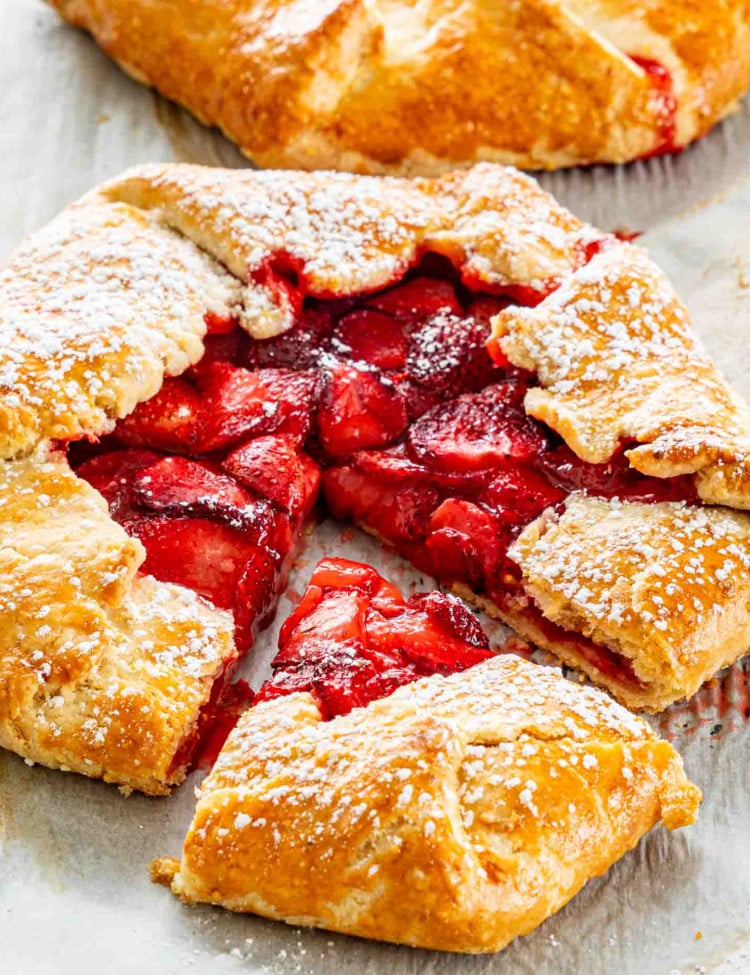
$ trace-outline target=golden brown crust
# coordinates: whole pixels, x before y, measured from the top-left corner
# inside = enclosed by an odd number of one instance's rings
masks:
[[[216,678],[235,654],[232,618],[205,605],[190,592],[135,573],[143,558],[143,548],[110,519],[104,498],[71,472],[63,456],[41,452],[23,460],[0,464],[0,745],[34,762],[81,773],[152,794],[164,794],[185,777],[185,767],[172,764],[180,745],[191,734]]]
[[[587,462],[600,463],[610,459],[622,442],[637,442],[626,454],[633,468],[660,478],[695,473],[700,497],[710,503],[750,509],[750,410],[724,379],[703,348],[678,297],[664,275],[639,248],[627,245],[601,252],[535,309],[511,307],[494,319],[494,333],[500,347],[513,363],[536,372],[540,385],[528,391],[525,410],[559,432],[574,451]]]
[[[493,951],[532,929],[571,898],[589,878],[602,873],[660,819],[672,829],[693,822],[701,794],[685,778],[679,758],[669,744],[656,740],[649,727],[595,690],[570,684],[555,671],[530,665],[512,656],[500,656],[453,677],[424,679],[345,717],[324,723],[310,696],[299,693],[258,706],[245,713],[203,786],[177,873],[172,860],[155,870],[187,902],[203,901],[301,924],[431,948],[469,952]]]
[[[699,508],[675,503],[635,504],[571,495],[559,517],[547,512],[523,532],[509,553],[522,569],[524,588],[547,618],[573,632],[579,632],[628,659],[644,688],[631,690],[639,705],[658,711],[679,699],[693,694],[708,677],[746,652],[750,641],[750,518],[723,508]],[[629,704],[626,689],[616,693]]]
[[[0,458],[25,454],[39,442],[53,439],[68,440],[109,431],[114,421],[157,392],[165,374],[179,374],[202,355],[205,312],[227,313],[236,301],[238,285],[219,265],[178,234],[125,203],[106,203],[96,193],[68,209],[23,244],[0,275]]]
[[[481,0],[375,0],[253,0],[50,0],[71,23],[89,30],[100,44],[126,71],[182,104],[207,123],[217,125],[260,165],[348,169],[363,172],[434,172],[484,159],[535,168],[634,159],[659,149],[664,143],[663,107],[647,74],[629,55],[658,61],[671,71],[677,100],[676,143],[681,146],[701,135],[729,110],[750,84],[750,0],[722,0],[709,6],[689,0],[664,5],[656,0],[527,0],[512,4]]]
[[[715,122],[733,109],[737,100],[748,86],[750,75],[750,4],[745,0],[724,0],[708,8],[698,0],[678,0],[667,5],[658,0],[566,0],[566,6],[592,29],[622,50],[653,59],[665,66],[673,75],[678,103],[676,143],[681,146],[705,134]]]

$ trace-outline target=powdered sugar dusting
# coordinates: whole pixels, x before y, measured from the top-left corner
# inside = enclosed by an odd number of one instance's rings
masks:
[[[423,251],[433,250],[454,259],[470,275],[489,284],[516,284],[541,287],[580,265],[582,248],[594,232],[563,209],[530,178],[503,166],[479,165],[472,170],[432,180],[360,177],[341,174],[229,171],[212,170],[191,166],[144,167],[109,185],[108,195],[146,207],[159,207],[161,217],[219,258],[244,282],[273,254],[284,254],[298,270],[307,292],[317,294],[350,294],[382,287],[407,269]]]
[[[571,495],[560,518],[537,521],[524,531],[509,554],[522,567],[525,585],[549,617],[631,657],[639,677],[668,689],[674,684],[684,693],[710,675],[716,664],[705,648],[717,631],[729,642],[733,636],[738,654],[744,650],[749,635],[746,608],[750,585],[750,518],[726,509],[691,506],[677,503],[636,504]]]
[[[202,355],[205,312],[228,314],[237,299],[237,284],[225,271],[181,236],[159,226],[131,208],[91,203],[70,209],[20,249],[0,278],[0,455],[10,457],[29,449],[40,439],[68,439],[107,431],[115,421],[158,390],[164,374],[178,374]]]
[[[619,850],[618,832],[649,827],[639,818],[645,794],[689,819],[698,801],[675,762],[669,783],[654,759],[676,762],[645,723],[591,688],[580,689],[556,674],[510,656],[498,656],[460,674],[424,679],[350,714],[323,723],[309,695],[295,694],[257,705],[242,717],[204,786],[173,889],[190,900],[206,900],[239,910],[260,910],[272,903],[274,916],[310,917],[313,923],[366,935],[377,905],[377,936],[390,939],[389,919],[396,918],[399,936],[415,943],[429,943],[413,917],[433,926],[445,900],[453,928],[475,931],[478,909],[487,938],[495,937],[494,925],[507,932],[508,856],[519,887],[535,876],[541,850],[547,867],[577,845],[579,855],[566,868],[580,873],[578,884],[587,879],[591,866],[580,852],[580,831],[606,849]],[[311,883],[289,884],[301,872]],[[599,757],[608,765],[600,780]]]
[[[493,323],[502,349],[514,363],[537,372],[541,386],[528,392],[526,410],[559,432],[580,457],[593,463],[608,461],[623,440],[641,443],[627,454],[632,465],[644,473],[662,477],[698,472],[701,496],[708,501],[750,508],[750,412],[713,365],[692,328],[687,313],[664,275],[635,247],[625,245],[602,252],[569,278],[536,309],[512,308],[501,313]]]

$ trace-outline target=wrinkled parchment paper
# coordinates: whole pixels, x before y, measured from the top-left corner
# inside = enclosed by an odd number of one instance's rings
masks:
[[[695,971],[726,975],[750,971],[750,676],[738,665],[686,706],[674,708],[656,723],[682,750],[689,772],[707,793],[698,826],[672,835],[658,828],[604,878],[592,881],[565,910],[498,956],[471,958],[379,945],[204,908],[187,908],[149,881],[147,865],[154,856],[177,853],[192,811],[194,778],[171,799],[122,798],[113,787],[27,765],[17,757],[0,751],[0,974],[5,975],[57,975],[67,972],[158,975],[195,971],[207,975],[230,972],[314,975],[516,975],[686,975]],[[40,0],[0,0],[0,262],[25,235],[97,182],[141,161],[183,160],[222,165],[248,165],[230,144],[125,76],[84,37],[64,26]],[[600,168],[544,176],[543,183],[574,211],[606,229],[636,229],[683,296],[711,353],[747,397],[750,387],[750,102],[702,143],[678,157],[613,169]],[[303,590],[315,559],[327,552],[367,559],[408,590],[431,584],[365,537],[329,522],[318,531],[290,585],[290,596]],[[262,637],[245,674],[257,686],[274,651],[278,623]],[[292,605],[285,596],[277,618],[282,621]]]

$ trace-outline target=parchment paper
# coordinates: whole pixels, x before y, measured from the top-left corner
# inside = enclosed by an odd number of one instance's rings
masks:
[[[379,945],[204,908],[187,908],[149,881],[147,867],[153,856],[177,852],[193,808],[192,780],[171,799],[122,798],[113,787],[27,765],[15,756],[0,751],[0,837],[0,975],[56,975],[67,972],[170,975],[192,969],[208,975],[229,972],[317,975],[516,975],[675,975],[750,972],[750,702],[748,673],[738,665],[686,706],[674,708],[656,723],[681,749],[689,772],[707,793],[697,827],[670,835],[658,828],[602,879],[592,881],[566,909],[498,956],[467,958]],[[28,233],[97,182],[139,162],[178,159],[222,165],[248,165],[230,144],[127,78],[84,37],[62,25],[39,0],[0,0],[0,261]],[[605,228],[645,231],[644,241],[681,292],[711,353],[746,396],[750,396],[750,235],[750,103],[701,143],[682,155],[616,169],[599,168],[544,176],[543,183],[577,213]],[[431,584],[363,536],[329,522],[318,531],[290,585],[289,596],[302,591],[317,557],[333,552],[370,561],[406,590]],[[278,623],[261,638],[246,675],[257,686],[274,651]],[[285,596],[277,618],[282,621],[292,605]]]

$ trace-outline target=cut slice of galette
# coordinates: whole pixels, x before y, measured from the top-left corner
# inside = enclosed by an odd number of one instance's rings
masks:
[[[486,165],[436,180],[396,180],[329,174],[259,173],[169,165],[137,169],[89,194],[22,247],[0,278],[0,522],[8,565],[0,606],[0,741],[26,757],[157,792],[183,779],[205,729],[239,706],[243,691],[219,689],[272,612],[306,527],[322,511],[363,526],[442,582],[452,585],[632,704],[657,709],[688,693],[750,643],[750,614],[745,596],[750,562],[750,515],[728,509],[746,506],[747,409],[710,364],[668,282],[638,249],[584,225],[517,171]],[[591,551],[567,538],[580,522],[596,544]],[[682,564],[673,551],[676,539],[700,552]],[[611,578],[613,596],[585,591]],[[626,553],[621,528],[627,517],[634,545]],[[83,745],[77,721],[96,743],[95,754]],[[187,606],[194,606],[192,630],[183,628]],[[74,528],[79,506],[93,513]],[[160,757],[141,744],[159,739]],[[152,716],[170,735],[146,726]],[[23,503],[13,485],[24,476]],[[105,669],[117,658],[117,682]]]
[[[509,654],[490,655],[475,619],[457,598],[433,592],[405,599],[370,567],[339,560],[328,560],[317,567],[298,609],[282,630],[275,675],[233,730],[202,788],[180,861],[164,858],[153,863],[151,875],[188,903],[203,902],[305,925],[428,948],[468,952],[494,951],[531,930],[566,903],[591,877],[601,875],[660,820],[671,829],[693,822],[701,794],[685,777],[680,758],[669,743],[657,740],[649,726],[597,690],[577,686],[552,669],[535,666]]]

